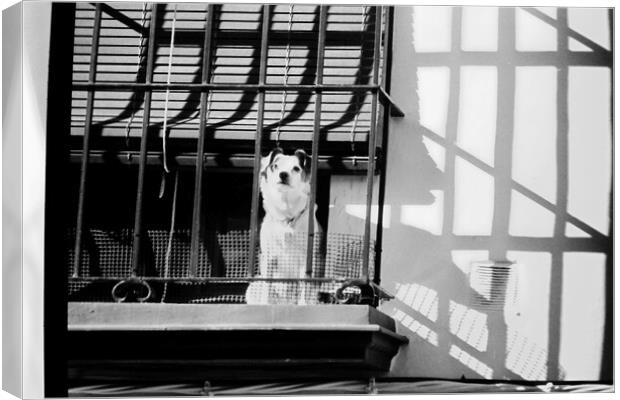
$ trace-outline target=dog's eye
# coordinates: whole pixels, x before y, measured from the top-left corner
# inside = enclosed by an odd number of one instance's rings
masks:
[[[273,164],[272,167],[274,170],[278,169],[278,165],[277,164]]]
[[[295,172],[300,172],[301,170],[299,167],[295,166],[294,166],[292,170]]]

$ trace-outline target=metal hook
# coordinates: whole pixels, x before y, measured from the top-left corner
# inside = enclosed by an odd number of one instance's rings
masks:
[[[167,174],[164,170],[162,173],[160,184],[160,188],[158,196],[159,199],[162,199],[164,197],[166,188],[166,178]]]
[[[139,302],[145,302],[151,298],[153,294],[151,286],[145,281],[141,279],[137,278],[130,278],[121,281],[116,284],[112,289],[111,294],[113,298],[116,302],[125,302],[129,298],[130,294],[135,295],[135,300]],[[146,288],[147,293],[143,297],[138,296],[138,291],[134,288],[141,286],[142,288]],[[124,289],[125,291],[124,296],[122,290]],[[132,291],[132,285],[134,289]]]

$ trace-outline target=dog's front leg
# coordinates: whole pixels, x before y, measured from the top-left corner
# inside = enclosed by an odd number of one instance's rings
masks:
[[[298,241],[298,245],[297,250],[295,253],[295,263],[297,272],[300,279],[304,279],[310,277],[306,275],[306,254],[307,244],[306,235],[298,235],[301,240]],[[311,287],[312,283],[307,281],[300,280],[299,285],[300,289],[297,298],[297,304],[301,305],[305,305],[309,304],[309,300],[307,296],[312,293]]]
[[[306,305],[308,304],[307,299],[307,287],[310,283],[306,281],[300,281],[299,283],[301,288],[299,292],[298,300],[298,304],[301,305]],[[299,278],[301,279],[305,279],[306,277],[305,271],[301,271]]]
[[[268,281],[258,280],[249,283],[246,293],[246,303],[249,304],[262,304],[260,305],[270,304],[272,288],[272,283]],[[274,275],[270,272],[274,270],[274,264],[278,261],[274,259],[273,252],[265,248],[261,248],[261,253],[259,259],[259,267],[260,273],[259,277],[264,278],[268,278]]]

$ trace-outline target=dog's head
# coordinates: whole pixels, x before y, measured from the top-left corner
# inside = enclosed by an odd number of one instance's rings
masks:
[[[309,191],[310,168],[311,160],[304,150],[299,149],[295,151],[293,155],[285,155],[281,148],[277,148],[261,159],[261,186],[268,186],[272,188],[277,188],[278,191],[296,190]]]

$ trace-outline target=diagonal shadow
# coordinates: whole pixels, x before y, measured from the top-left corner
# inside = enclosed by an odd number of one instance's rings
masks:
[[[209,126],[209,131],[221,126],[227,125],[244,118],[251,110],[251,105],[254,101],[257,95],[257,91],[246,91],[239,101],[239,106],[229,118]],[[145,97],[145,91],[135,91],[122,111],[114,117],[98,122],[94,125],[101,126],[117,122],[128,118],[143,105]],[[192,117],[198,110],[200,92],[190,92],[184,102],[183,108],[174,116],[167,120],[167,124],[171,125]],[[258,83],[258,74],[260,54],[260,45],[255,45],[251,56],[253,68],[248,72],[247,84],[254,84]],[[146,78],[147,57],[142,57],[136,78],[136,83],[144,83]],[[158,10],[158,14],[156,32],[161,33],[165,15],[164,9],[166,4],[157,4]],[[166,36],[158,34],[155,40],[155,53],[158,47],[165,42]],[[191,83],[200,83],[202,66],[199,66]],[[157,132],[163,125],[163,121],[152,125]],[[192,40],[191,44],[200,45],[200,42],[196,40],[196,35],[192,33]],[[201,45],[198,58],[202,60],[203,50]],[[156,63],[159,56],[156,55],[154,62]]]
[[[208,125],[208,131],[212,135],[215,129],[233,123],[242,119],[250,113],[252,105],[259,94],[257,91],[245,91],[239,102],[239,106],[231,116],[219,122]],[[251,58],[252,59],[251,63],[252,67],[247,76],[246,84],[257,84],[259,79],[260,61],[260,40],[258,43],[254,42]],[[273,20],[273,13],[270,13],[270,31]],[[261,9],[261,17],[264,12],[264,8]],[[258,32],[262,29],[260,26]]]
[[[419,130],[421,130],[423,135],[446,148],[452,148],[456,153],[460,157],[471,164],[490,175],[494,175],[495,169],[488,164],[462,149],[455,144],[447,140],[440,135],[428,129],[423,126],[419,126]],[[512,183],[512,188],[553,213],[557,213],[556,205],[519,183],[513,180]],[[601,232],[598,231],[583,221],[572,215],[566,214],[566,222],[569,222],[590,235],[596,240],[604,242],[609,241],[609,237]]]
[[[489,165],[457,146],[459,105],[460,67],[472,60],[460,48],[461,12],[457,7],[452,14],[452,47],[449,53],[422,54],[423,61],[416,55],[414,68],[421,66],[446,66],[451,70],[445,133],[445,138],[416,123],[413,130],[445,148],[443,220],[442,235],[423,240],[414,233],[394,232],[397,226],[392,227],[392,236],[415,238],[423,255],[418,255],[416,271],[408,277],[406,271],[400,270],[397,280],[404,282],[424,282],[439,293],[438,315],[435,323],[427,319],[419,320],[436,328],[439,336],[439,347],[428,351],[427,356],[441,358],[447,353],[452,342],[462,347],[458,341],[445,332],[449,324],[449,312],[446,301],[463,293],[450,279],[459,280],[460,272],[426,268],[426,263],[443,267],[451,262],[450,251],[460,249],[452,232],[454,217],[454,158],[460,157],[502,183],[495,188],[494,204],[500,204],[494,215],[492,236],[485,240],[473,235],[470,242],[478,249],[489,250],[492,259],[497,259],[509,249],[514,250],[516,246],[525,251],[548,251],[552,253],[550,287],[548,322],[543,328],[547,330],[548,350],[544,356],[547,379],[563,379],[564,374],[559,357],[560,324],[562,288],[563,253],[569,251],[593,251],[605,253],[607,259],[606,304],[611,301],[613,292],[611,258],[612,229],[607,236],[567,212],[567,128],[568,82],[565,75],[558,73],[558,90],[555,94],[558,103],[557,118],[558,135],[556,147],[558,153],[556,205],[511,179],[512,138],[505,131],[511,127],[514,116],[514,73],[509,70],[534,56],[515,51],[514,35],[515,9],[500,9],[498,52],[489,56],[484,65],[498,66],[498,103],[497,120],[503,124],[496,127],[495,168]],[[510,215],[510,201],[506,194],[513,189],[550,211],[556,216],[554,237],[543,240],[536,238],[515,238],[508,235],[506,218]],[[589,46],[594,43],[588,39],[580,38],[578,33],[568,30],[564,23],[567,15],[559,13],[559,21],[552,20],[558,30],[558,52],[540,55],[539,65],[556,65],[566,73],[569,66],[588,64],[590,58],[608,57],[611,53],[594,44],[594,53],[568,58],[568,37],[574,37]],[[486,354],[471,352],[478,358],[489,361],[495,375],[509,379],[523,380],[505,365],[508,355],[506,336],[508,332],[502,318],[496,318],[488,324],[490,335],[493,339]],[[564,228],[568,221],[591,236],[577,240],[565,237]],[[612,317],[606,317],[603,351],[614,348],[611,336],[613,329]],[[610,358],[603,355],[601,376],[609,375]],[[424,251],[424,246],[436,243],[440,250]],[[435,275],[431,277],[424,275],[424,271]],[[414,92],[418,89],[414,79]],[[606,313],[612,307],[606,306]]]
[[[375,24],[380,23],[375,7],[370,7],[368,15],[370,21],[374,21],[374,24],[368,23],[364,28],[360,54],[361,54],[360,62],[360,66],[356,74],[354,85],[363,85],[369,83],[373,65],[373,61],[375,57],[374,50],[374,40],[365,40],[368,34],[373,36]],[[323,127],[322,131],[326,132],[353,120],[355,116],[361,109],[368,94],[364,92],[355,94],[351,97],[351,101],[345,112],[338,120]],[[363,57],[366,53],[371,53],[373,57]]]
[[[533,16],[550,25],[554,28],[559,31],[561,30],[566,36],[576,40],[582,44],[588,47],[596,53],[601,53],[605,55],[612,53],[592,40],[577,32],[567,27],[560,24],[557,19],[551,17],[537,9],[530,7],[522,7],[522,9]],[[564,12],[567,10],[565,9],[558,9],[558,12]]]
[[[224,120],[208,125],[208,131],[213,135],[215,129],[241,120],[249,114],[258,94],[256,91],[245,91],[232,115]],[[307,110],[310,105],[311,92],[298,93],[293,107],[285,118],[269,125],[264,128],[264,132],[268,134],[277,126],[283,126],[299,119]],[[126,105],[116,116],[96,122],[94,126],[100,127],[127,119],[143,106],[145,97],[145,91],[135,91],[131,96]],[[189,92],[180,111],[167,120],[167,125],[171,126],[195,117],[199,107],[200,92]],[[322,128],[325,131],[338,127],[354,119],[367,96],[367,92],[352,95],[351,100],[346,110],[338,120]],[[250,65],[253,65],[247,75],[246,84],[258,84],[258,74],[260,66],[260,45],[256,43],[256,35],[246,38],[254,42]],[[142,34],[146,33],[147,40],[154,40],[148,37],[148,28],[142,26],[121,12],[106,4],[104,11],[133,30]],[[307,44],[309,52],[300,84],[312,84],[316,76],[316,65],[314,61],[316,57],[317,47]],[[157,4],[158,10],[155,44],[155,49],[169,41],[170,32],[163,30],[166,4]],[[200,46],[199,59],[203,57],[200,37],[204,39],[204,35],[191,31],[179,31],[174,42],[178,45],[195,45]],[[372,70],[372,57],[363,57],[355,77],[355,84],[367,84],[370,80],[370,74]],[[136,77],[136,83],[144,83],[146,78],[147,57],[141,57]],[[361,44],[361,54],[374,53],[373,41],[363,40]],[[200,64],[191,83],[195,84],[201,82],[201,72],[202,66]],[[363,36],[373,33],[373,24],[366,24]],[[313,31],[316,31],[318,24],[318,6],[314,14]],[[163,121],[152,125],[154,132],[159,131],[163,125]],[[368,17],[376,21],[375,8],[371,7]],[[304,31],[298,36],[304,42],[309,40],[309,36]],[[340,43],[343,38],[325,38],[330,43]],[[282,32],[277,32],[278,42],[283,42]],[[162,56],[156,55],[154,63]],[[310,39],[309,43],[315,42]]]
[[[133,19],[120,11],[112,7],[106,3],[101,3],[101,10],[125,25],[136,32],[141,35],[147,36],[149,32],[148,28],[143,26],[138,23]],[[95,7],[95,3],[89,3],[94,7]]]
[[[143,104],[145,99],[145,91],[134,91],[127,104],[119,114],[113,117],[94,123],[93,126],[100,128],[95,131],[100,132],[103,125],[111,124],[131,117]],[[148,49],[148,44],[150,40],[155,40],[154,52],[157,54],[157,32],[161,31],[164,21],[163,11],[165,7],[165,4],[158,4],[154,7],[157,7],[157,15],[155,33],[156,31],[156,37],[154,38],[149,37],[148,30],[146,26],[140,29],[146,30],[145,39],[146,37],[146,42],[145,49]],[[147,61],[148,57],[140,54],[139,63],[139,67],[136,76],[136,83],[145,83],[146,79]],[[114,9],[107,4],[106,12],[110,14],[110,15],[123,14],[119,12],[114,13]],[[156,58],[153,63],[156,64]]]

